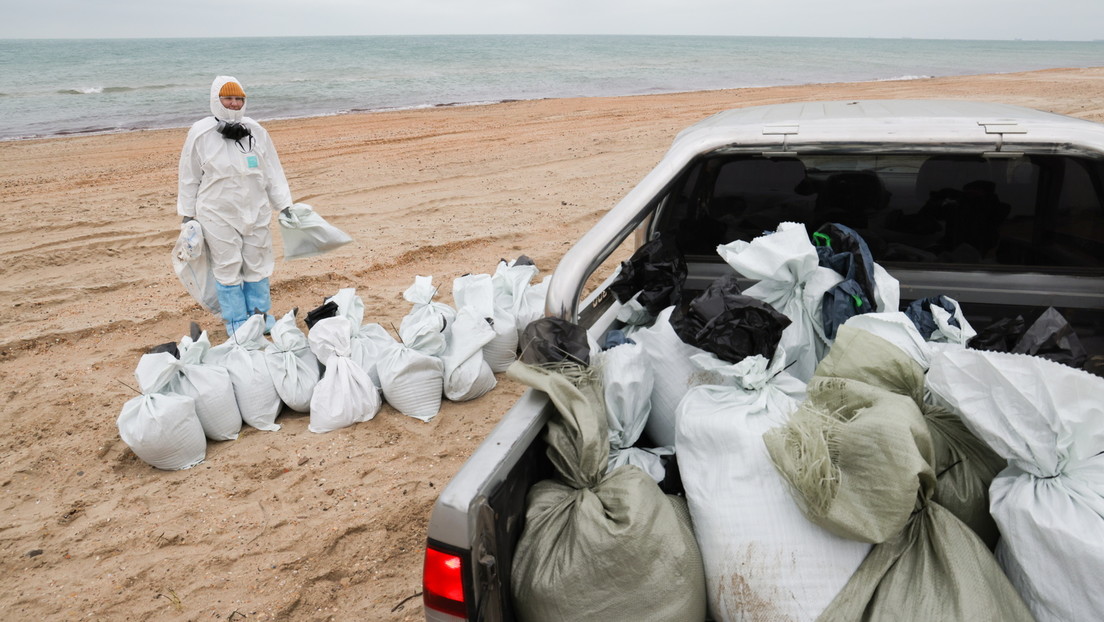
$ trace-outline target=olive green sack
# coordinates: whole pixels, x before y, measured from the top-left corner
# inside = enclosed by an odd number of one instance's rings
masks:
[[[515,362],[507,371],[508,377],[548,394],[558,412],[549,421],[546,434],[548,454],[560,478],[536,483],[528,494],[525,525],[514,556],[511,579],[515,613],[523,622],[589,620],[637,622],[688,621],[701,622],[706,615],[704,570],[685,501],[664,494],[651,477],[635,466],[625,465],[606,475],[609,448],[608,433],[601,383],[596,370],[578,365],[563,365],[554,369]]]
[[[808,397],[785,425],[763,436],[773,461],[792,487],[799,506],[809,519],[841,536],[877,544],[860,567],[821,616],[821,620],[899,620],[905,611],[910,619],[941,620],[1032,620],[1030,613],[980,536],[936,500],[936,447],[923,404],[923,370],[897,347],[871,333],[845,326],[808,385]],[[976,499],[958,505],[977,507]],[[937,436],[947,428],[935,423]]]

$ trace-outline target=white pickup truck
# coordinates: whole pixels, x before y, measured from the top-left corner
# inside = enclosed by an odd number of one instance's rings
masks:
[[[684,301],[732,269],[716,254],[717,245],[774,231],[780,222],[803,222],[811,233],[826,222],[842,223],[863,235],[876,261],[900,282],[901,304],[941,294],[958,301],[970,322],[978,331],[1002,319],[1022,316],[1029,326],[1047,307],[1054,307],[1068,322],[1085,350],[1082,366],[1100,375],[1104,356],[1104,125],[1022,107],[965,101],[889,100],[794,103],[739,109],[717,114],[681,132],[659,165],[567,252],[551,277],[546,313],[580,324],[596,339],[615,326],[621,304],[608,288],[614,275],[583,299],[587,282],[611,269],[610,255],[635,231],[637,246],[664,233],[676,237],[689,269]],[[424,605],[427,621],[515,620],[510,583],[512,554],[524,526],[526,492],[534,482],[552,476],[541,433],[553,408],[543,394],[530,390],[510,409],[438,497],[429,525],[424,574]]]

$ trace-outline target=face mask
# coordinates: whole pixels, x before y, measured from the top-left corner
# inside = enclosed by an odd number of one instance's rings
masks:
[[[244,124],[236,122],[232,122],[220,121],[217,127],[218,132],[226,139],[235,141],[241,151],[245,153],[252,151],[254,143],[254,139],[249,128]],[[247,143],[248,147],[242,144],[242,138],[248,138]]]

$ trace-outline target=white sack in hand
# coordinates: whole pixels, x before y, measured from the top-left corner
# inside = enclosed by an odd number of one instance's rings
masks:
[[[330,224],[318,214],[308,204],[296,203],[289,207],[287,216],[281,212],[278,218],[284,250],[284,258],[288,260],[309,257],[319,255],[349,243],[352,241],[351,237],[339,229]]]
[[[325,373],[316,385],[310,404],[310,422],[308,428],[312,432],[323,433],[349,426],[355,423],[372,420],[381,407],[379,391],[366,373],[351,357],[349,321],[344,317],[337,316],[321,320],[313,326],[309,334],[310,349],[326,369]]]
[[[181,231],[172,253],[171,259],[176,274],[188,293],[205,309],[216,314],[221,311],[218,301],[216,283],[205,246],[202,229],[198,221],[192,220],[182,224]]]
[[[179,360],[173,359],[173,363],[177,368],[177,373],[166,386],[166,392],[176,393],[193,398],[196,412],[207,438],[217,441],[237,439],[242,423],[242,417],[236,399],[231,378],[226,368],[204,361],[211,346],[208,335],[205,330],[194,342],[190,336],[184,336],[178,346]]]
[[[263,315],[253,314],[232,335],[226,342],[212,348],[208,354],[208,362],[225,367],[230,375],[238,405],[245,423],[257,429],[269,431],[279,430],[280,426],[274,423],[283,405],[269,372],[264,352],[269,343],[263,333],[265,327]]]
[[[310,349],[306,336],[296,324],[295,310],[289,312],[276,322],[270,332],[273,341],[265,347],[265,355],[269,373],[281,401],[294,411],[301,412],[308,412],[315,387],[321,376],[318,360]]]
[[[193,399],[183,395],[161,392],[176,373],[175,358],[171,353],[143,354],[134,373],[143,395],[130,399],[125,403],[117,420],[120,437],[137,456],[150,465],[165,470],[187,469],[203,461],[205,457],[206,440],[202,426],[196,413]]]

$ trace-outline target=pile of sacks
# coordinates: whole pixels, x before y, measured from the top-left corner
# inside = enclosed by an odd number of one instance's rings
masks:
[[[530,338],[557,342],[532,351],[567,354],[580,370],[520,361],[509,374],[551,395],[561,417],[549,423],[546,439],[556,476],[532,488],[511,581],[525,621],[580,618],[600,609],[604,619],[682,619],[696,608],[684,598],[702,593],[710,619],[895,619],[972,620],[1075,620],[1099,618],[1104,597],[1091,586],[1104,567],[1104,547],[1097,536],[1104,523],[1104,380],[1075,367],[1085,357],[1061,317],[1051,308],[1028,330],[1000,340],[984,334],[1012,334],[1004,324],[976,333],[956,301],[943,295],[913,302],[900,312],[898,282],[872,260],[864,242],[853,230],[831,224],[810,235],[801,224],[788,223],[752,241],[718,246],[718,254],[753,285],[742,292],[735,278],[720,278],[692,300],[682,299],[686,267],[671,240],[655,239],[622,265],[612,287],[621,304],[618,328],[595,340],[574,334],[548,317],[529,326]],[[676,490],[683,492],[700,560],[685,550],[677,519],[647,530],[634,524],[638,516],[670,512],[654,495]],[[606,432],[605,469],[597,472],[589,442]],[[655,602],[676,597],[664,584],[681,586],[681,610]],[[654,492],[638,490],[642,476],[652,483]]]
[[[543,314],[547,280],[534,284],[539,269],[524,256],[514,261],[500,261],[494,274],[470,274],[453,280],[454,307],[433,300],[437,292],[431,277],[419,276],[403,295],[412,307],[402,320],[395,338],[379,323],[364,323],[364,303],[352,287],[340,290],[303,318],[308,330],[300,329],[295,308],[277,321],[266,338],[263,314],[250,317],[226,342],[213,347],[207,333],[196,326],[178,343],[165,344],[142,356],[135,371],[141,395],[126,401],[117,420],[120,436],[139,458],[155,467],[168,470],[188,469],[205,459],[206,440],[235,440],[243,423],[260,430],[279,431],[276,419],[284,407],[309,415],[309,431],[323,433],[373,419],[385,402],[403,414],[427,422],[437,416],[443,400],[464,401],[481,397],[496,386],[495,373],[502,372],[517,358],[520,329]]]

